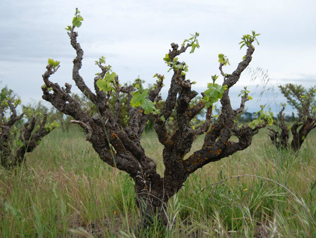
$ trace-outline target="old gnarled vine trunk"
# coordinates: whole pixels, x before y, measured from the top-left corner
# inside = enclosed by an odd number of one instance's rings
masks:
[[[97,84],[99,80],[108,78],[110,68],[102,65],[103,59],[96,63],[102,71],[94,80],[94,93],[87,87],[79,72],[82,65],[83,51],[77,40],[77,33],[74,25],[68,32],[72,45],[77,55],[73,62],[73,79],[77,86],[98,109],[98,113],[91,117],[83,110],[80,104],[71,94],[71,86],[66,83],[64,88],[50,81],[50,76],[54,74],[59,68],[49,64],[43,78],[45,84],[42,88],[43,92],[43,99],[50,102],[53,106],[62,112],[73,117],[73,123],[77,123],[85,130],[87,139],[104,162],[129,174],[134,179],[137,202],[141,215],[140,227],[145,227],[152,223],[153,217],[157,216],[164,225],[168,224],[167,205],[170,198],[180,190],[189,175],[208,163],[217,161],[249,146],[255,133],[267,123],[263,123],[252,128],[248,126],[236,127],[235,122],[236,115],[242,111],[247,100],[246,95],[242,96],[240,108],[234,110],[231,105],[229,94],[230,88],[236,84],[241,74],[251,61],[254,48],[252,39],[247,46],[247,53],[243,60],[232,74],[224,74],[222,68],[224,64],[220,62],[220,70],[225,79],[222,86],[226,88],[220,101],[222,106],[221,113],[216,123],[212,118],[212,105],[206,106],[205,101],[201,100],[193,106],[189,106],[192,99],[196,97],[198,93],[191,89],[191,82],[185,78],[183,63],[179,62],[176,57],[183,53],[195,43],[191,42],[179,46],[173,43],[172,48],[166,56],[173,71],[173,75],[167,97],[163,104],[162,109],[158,110],[157,105],[161,101],[160,92],[163,86],[163,75],[157,75],[158,80],[155,86],[149,90],[146,98],[155,104],[155,111],[148,113],[140,107],[132,107],[131,101],[137,88],[130,86],[120,86],[117,76],[110,82],[113,88],[106,91],[101,91]],[[140,142],[142,133],[150,116],[155,117],[155,130],[161,143],[164,147],[162,157],[165,168],[163,178],[158,174],[154,160],[145,155],[145,151]],[[121,105],[118,99],[121,94],[126,94],[128,99],[128,126],[122,127],[119,117]],[[197,136],[206,133],[205,139],[202,147],[184,160],[185,156],[190,150],[193,142]],[[190,123],[195,116],[205,108],[207,112],[204,123],[197,128],[193,128]],[[167,130],[167,124],[172,112],[176,113],[177,127],[171,132]],[[114,110],[110,108],[109,99],[115,97]],[[238,137],[238,142],[230,140],[233,134]]]
[[[47,115],[42,115],[42,117],[33,115],[31,116],[26,116],[28,121],[23,122],[24,113],[18,114],[16,108],[21,102],[19,98],[14,95],[12,90],[10,90],[5,86],[0,93],[1,102],[0,100],[0,162],[3,167],[7,169],[11,169],[22,164],[25,160],[25,156],[27,152],[32,152],[37,146],[43,137],[50,133],[56,126],[46,127]],[[20,124],[19,127],[15,125]]]
[[[316,128],[316,116],[315,99],[316,87],[312,87],[308,90],[300,85],[287,84],[284,86],[279,86],[283,95],[285,96],[288,102],[291,106],[297,110],[298,117],[294,123],[289,127],[285,122],[285,114],[284,116],[285,104],[281,106],[282,108],[279,113],[278,117],[278,121],[274,121],[274,125],[279,129],[270,128],[270,138],[272,142],[277,148],[290,149],[296,152],[300,149],[306,138],[311,131]],[[292,137],[290,142],[290,132],[292,133]]]

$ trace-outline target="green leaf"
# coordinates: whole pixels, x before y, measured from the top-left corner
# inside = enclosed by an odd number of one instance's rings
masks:
[[[244,47],[245,45],[249,46],[253,43],[252,42],[256,41],[259,46],[259,43],[256,37],[260,35],[261,34],[256,34],[255,31],[252,31],[252,35],[246,34],[248,35],[243,35],[242,40],[239,44],[241,45],[240,48],[240,49]]]
[[[78,28],[82,25],[81,21],[80,21],[75,17],[74,17],[72,22],[73,26]]]
[[[155,111],[155,103],[154,103],[150,100],[146,97],[148,97],[149,89],[143,89],[141,86],[138,91],[132,93],[131,106],[135,108],[137,107],[141,107],[143,109],[145,114],[149,114]]]
[[[108,92],[112,90],[115,91],[116,87],[115,83],[116,84],[115,78],[117,77],[116,73],[108,71],[105,75],[103,79],[99,79],[97,82],[97,85],[100,91]]]
[[[79,12],[78,8],[76,8],[75,17],[73,19],[72,24],[74,27],[78,27],[78,28],[82,25],[82,21],[84,20],[82,16],[78,14],[80,14],[80,10]],[[67,27],[66,29],[68,29]]]
[[[243,43],[240,47],[241,50],[245,45],[245,43]],[[245,56],[244,57],[245,59]]]
[[[230,64],[228,58],[223,54],[219,54],[218,56],[219,60],[218,61],[225,66],[228,64],[229,66]]]
[[[143,113],[147,114],[151,113],[155,108],[154,104],[151,100],[147,99],[145,99],[144,103],[141,105],[145,112]]]
[[[53,65],[54,61],[54,60],[49,58],[48,60],[48,64],[51,65]]]
[[[251,129],[255,129],[256,126],[259,125],[260,122],[258,120],[254,120],[248,124]]]
[[[190,53],[194,53],[196,46],[197,45],[193,44],[191,49]]]
[[[21,104],[21,99],[19,98],[14,101],[14,106],[16,107]]]
[[[169,54],[166,54],[164,58],[162,59],[168,63],[171,61],[171,60],[169,56]]]
[[[273,114],[270,110],[269,108],[269,111],[264,111],[264,106],[261,105],[261,110],[256,113],[255,115],[259,115],[257,119],[248,124],[249,127],[253,129],[255,129],[255,127],[263,123],[267,122],[269,126],[270,125],[273,125]]]
[[[105,64],[106,63],[106,59],[103,55],[101,58],[100,57],[98,61],[95,61],[95,63],[96,65],[101,64]]]
[[[210,107],[213,103],[217,102],[218,100],[222,98],[223,94],[227,88],[227,85],[222,86],[214,83],[209,83],[208,85],[208,89],[204,92],[204,96],[202,100],[205,103],[206,107]]]
[[[148,89],[142,91],[141,90],[134,92],[132,95],[131,103],[132,107],[140,107],[144,104],[145,100],[148,95]]]
[[[76,10],[75,12],[75,16],[76,15],[80,14],[80,12],[78,8],[74,9]]]
[[[214,85],[219,76],[218,75],[215,75],[211,76],[213,83]]]
[[[50,132],[51,131],[55,128],[58,128],[60,126],[58,122],[57,121],[53,121],[52,123],[45,124],[45,127],[46,131]]]
[[[183,64],[173,64],[173,69],[176,70],[182,70],[183,68]]]
[[[196,32],[194,35],[192,33],[191,36],[193,37],[188,38],[190,39],[185,39],[183,43],[182,44],[184,47],[185,43],[189,43],[187,44],[191,45],[191,49],[190,53],[194,53],[196,48],[199,48],[200,46],[198,42],[197,38],[199,35],[200,34]]]
[[[248,90],[247,91],[247,87],[246,85],[242,91],[241,89],[240,95],[239,93],[238,97],[243,96],[249,96],[247,95],[251,92]]]
[[[104,77],[105,80],[111,82],[115,82],[115,79],[117,76],[115,72],[110,72],[108,71]]]
[[[99,79],[96,84],[97,84],[98,87],[100,91],[102,91],[106,92],[111,90],[112,89],[107,81],[103,79]]]
[[[54,70],[55,69],[57,68],[55,67],[58,67],[60,63],[60,61],[54,61],[54,60],[49,58],[48,60],[48,64],[52,66]]]
[[[219,63],[224,64],[224,55],[223,54],[219,54],[218,56],[219,60],[218,58]]]

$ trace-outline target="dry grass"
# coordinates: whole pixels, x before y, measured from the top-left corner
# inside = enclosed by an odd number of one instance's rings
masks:
[[[279,151],[271,145],[266,131],[262,130],[255,138],[252,146],[218,162],[208,165],[191,175],[183,188],[172,200],[169,205],[171,225],[164,235],[168,237],[268,237],[306,237],[316,237],[315,219],[316,209],[316,186],[315,145],[316,135],[312,133],[298,155],[285,151]],[[68,134],[57,130],[43,139],[42,143],[32,154],[28,155],[27,163],[21,168],[9,173],[0,168],[0,236],[5,237],[133,237],[133,229],[136,225],[139,216],[134,200],[133,181],[125,174],[104,164],[98,157],[79,130],[73,128]],[[153,133],[148,133],[143,138],[142,143],[148,155],[157,161],[159,173],[163,174],[163,165],[161,161],[162,147]],[[144,237],[159,237],[158,227],[153,227]],[[199,148],[203,138],[198,138],[191,151]]]

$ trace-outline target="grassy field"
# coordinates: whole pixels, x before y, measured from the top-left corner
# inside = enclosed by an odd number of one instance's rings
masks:
[[[278,150],[268,141],[267,131],[263,130],[255,137],[251,147],[230,157],[204,167],[191,176],[177,195],[172,198],[169,204],[169,217],[170,223],[164,237],[316,237],[316,146],[316,132],[309,135],[299,154]],[[20,168],[10,172],[0,168],[0,237],[136,237],[133,232],[137,224],[139,215],[135,204],[133,182],[126,174],[108,166],[100,160],[79,129],[72,127],[70,131],[64,134],[59,128],[47,136],[35,151],[27,156],[27,162]],[[148,155],[157,161],[159,172],[163,171],[161,160],[162,148],[153,132],[143,136],[142,143]],[[158,237],[157,227],[153,227],[144,237]],[[203,138],[198,138],[192,150],[198,149]]]

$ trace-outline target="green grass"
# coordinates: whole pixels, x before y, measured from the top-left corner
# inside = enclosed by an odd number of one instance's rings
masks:
[[[266,130],[262,130],[254,139],[252,146],[218,162],[207,165],[189,177],[184,186],[177,195],[173,197],[169,203],[169,216],[170,224],[164,233],[164,237],[235,237],[254,237],[261,233],[263,237],[316,237],[316,176],[315,153],[316,133],[311,133],[297,156],[291,152],[277,150],[270,142]],[[139,214],[135,203],[133,181],[125,174],[108,166],[100,160],[90,144],[85,141],[84,135],[77,127],[73,127],[66,134],[57,129],[47,136],[33,153],[27,155],[27,161],[22,167],[10,172],[0,168],[0,237],[136,237],[133,232],[137,225]],[[163,174],[163,165],[161,161],[162,147],[158,141],[154,132],[144,135],[142,142],[148,156],[157,161],[159,173]],[[158,225],[142,234],[143,237],[158,237],[161,233]],[[198,138],[191,151],[199,149],[203,138]]]

